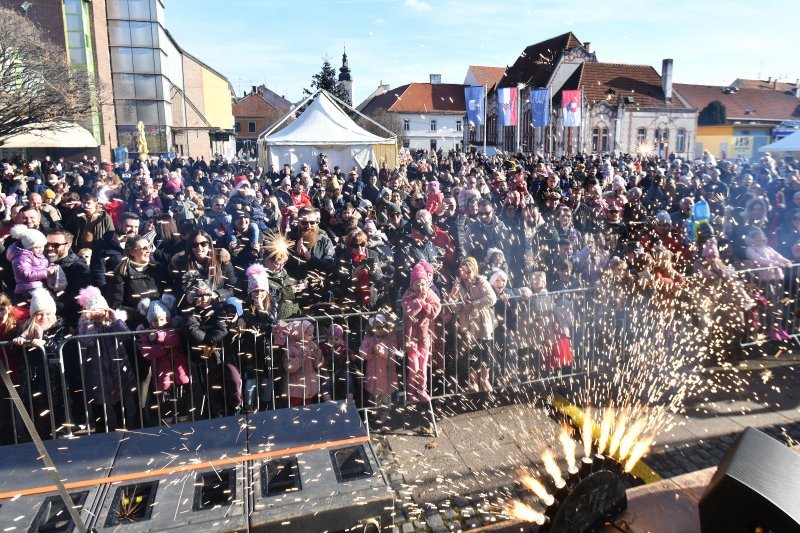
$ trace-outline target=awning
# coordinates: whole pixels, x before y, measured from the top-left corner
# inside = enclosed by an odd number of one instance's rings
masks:
[[[0,148],[96,148],[98,145],[92,133],[80,125],[69,122],[61,122],[50,125],[45,129],[40,126],[34,125],[26,132],[6,138],[0,144]]]

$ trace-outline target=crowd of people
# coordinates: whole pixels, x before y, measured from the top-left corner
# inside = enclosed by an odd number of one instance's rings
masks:
[[[211,415],[353,397],[372,405],[387,406],[403,381],[408,401],[429,401],[433,370],[455,351],[465,356],[450,365],[468,391],[490,391],[501,382],[512,382],[544,365],[553,368],[570,365],[569,337],[574,311],[560,294],[586,287],[613,287],[616,294],[646,290],[658,306],[692,283],[727,296],[728,306],[707,305],[709,317],[727,308],[726,338],[738,328],[755,328],[776,343],[789,337],[778,302],[788,286],[787,268],[800,259],[800,166],[795,160],[719,161],[706,152],[693,161],[672,156],[595,154],[566,157],[478,152],[402,150],[396,169],[370,163],[363,169],[330,168],[324,155],[299,167],[264,168],[222,159],[154,158],[110,164],[87,158],[3,163],[0,244],[0,340],[6,341],[4,362],[15,382],[32,391],[49,371],[47,359],[25,358],[26,350],[42,349],[53,357],[62,346],[67,395],[59,400],[72,407],[74,421],[114,428],[151,413],[146,398],[177,399],[196,381],[202,383]],[[755,268],[754,287],[739,283],[731,267]],[[708,215],[699,220],[695,203],[705,204]]]

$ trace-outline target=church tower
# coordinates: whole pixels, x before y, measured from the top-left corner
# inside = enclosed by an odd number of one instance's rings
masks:
[[[353,105],[353,83],[351,79],[351,75],[348,63],[347,55],[345,50],[342,57],[342,66],[339,70],[339,73],[337,85],[344,87],[349,96],[350,104]]]

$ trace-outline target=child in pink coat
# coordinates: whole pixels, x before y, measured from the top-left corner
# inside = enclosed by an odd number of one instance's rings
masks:
[[[24,225],[20,224],[14,226],[10,233],[11,237],[19,240],[8,248],[6,255],[12,267],[15,283],[15,295],[26,294],[34,289],[44,288],[50,270],[56,267],[51,267],[47,258],[43,253],[47,241],[45,236],[37,230],[29,228]]]
[[[412,402],[427,401],[431,399],[427,391],[427,368],[431,345],[432,330],[435,318],[441,313],[441,304],[439,299],[430,288],[429,276],[422,264],[418,264],[412,269],[410,286],[401,299],[405,326],[405,344],[407,359],[408,400]]]
[[[748,235],[748,245],[746,249],[746,253],[748,260],[752,261],[755,268],[757,268],[756,277],[763,290],[764,296],[768,302],[767,313],[768,336],[773,340],[780,341],[789,339],[789,335],[781,326],[782,318],[778,303],[783,296],[784,268],[789,268],[793,262],[784,257],[768,244],[768,240],[761,228],[753,228]]]
[[[313,403],[320,390],[320,385],[317,370],[325,363],[320,349],[314,340],[314,328],[312,322],[305,320],[291,323],[288,341],[288,348],[284,360],[284,366],[288,375],[287,383],[290,407],[300,406]]]
[[[369,329],[362,341],[360,348],[360,355],[367,363],[365,385],[365,389],[369,394],[373,403],[378,409],[377,422],[381,423],[385,422],[389,416],[391,394],[397,390],[398,376],[396,370],[397,357],[403,355],[398,348],[398,340],[387,319],[383,314],[378,314],[369,320]]]
[[[156,379],[156,388],[158,392],[165,393],[169,392],[173,385],[186,385],[190,382],[188,364],[184,348],[185,342],[179,331],[171,328],[171,318],[169,307],[159,300],[150,302],[147,308],[147,319],[151,328],[159,331],[140,335],[142,357],[153,363]],[[144,329],[141,325],[139,329]]]

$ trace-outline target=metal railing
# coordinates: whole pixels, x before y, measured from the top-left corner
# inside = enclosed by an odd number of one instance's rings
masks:
[[[410,376],[404,341],[404,323],[401,315],[383,342],[391,346],[380,357],[368,358],[360,349],[377,311],[290,318],[267,330],[232,327],[221,347],[196,345],[183,339],[177,344],[160,344],[160,357],[146,359],[148,338],[165,330],[146,330],[67,337],[52,354],[39,347],[0,343],[3,359],[43,439],[65,435],[131,429],[273,409],[319,401],[353,399],[369,424],[369,416],[383,417],[393,405],[409,404]],[[601,286],[534,294],[514,289],[491,309],[492,327],[487,339],[475,339],[475,324],[462,322],[461,302],[444,302],[432,328],[432,347],[425,365],[426,393],[431,400],[444,400],[475,392],[475,362],[481,358],[490,389],[496,391],[582,375],[602,362],[603,353],[616,353],[624,362],[638,325],[633,323],[631,309],[643,304],[630,294],[611,299]],[[739,298],[746,292],[760,302],[758,323],[753,316],[743,321],[740,346],[747,348],[772,340],[766,332],[785,330],[794,341],[799,340],[797,296],[800,263],[777,273],[773,267],[737,270]],[[28,440],[6,394],[0,400],[0,437],[3,445]],[[327,332],[332,325],[341,326],[344,337],[342,344],[333,348]],[[305,339],[289,340],[289,332],[305,324],[313,329]],[[291,369],[290,354],[300,356],[302,362]],[[425,397],[433,425],[436,430],[433,406]],[[181,330],[166,330],[181,337]],[[383,378],[382,387],[372,387]]]

